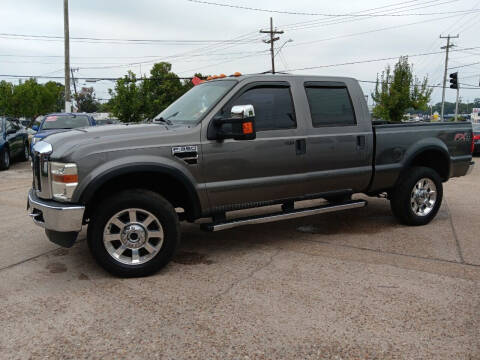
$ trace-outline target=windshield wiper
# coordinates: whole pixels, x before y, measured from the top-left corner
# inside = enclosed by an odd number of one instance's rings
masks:
[[[156,119],[153,121],[158,122],[162,122],[167,124],[168,125],[173,125],[173,123],[169,120],[162,117]]]

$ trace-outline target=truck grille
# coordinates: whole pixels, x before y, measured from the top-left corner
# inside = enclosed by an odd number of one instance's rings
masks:
[[[36,195],[41,198],[46,199],[51,199],[51,191],[49,175],[49,156],[46,154],[42,154],[35,152],[32,154],[33,162],[33,167],[32,165],[33,173],[33,185]]]
[[[33,171],[33,180],[34,189],[37,191],[41,191],[41,187],[40,162],[40,156],[39,154],[35,154],[32,156],[33,160],[33,167],[32,165]]]

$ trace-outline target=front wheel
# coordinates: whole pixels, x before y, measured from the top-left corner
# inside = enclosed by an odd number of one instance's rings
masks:
[[[403,223],[407,225],[416,226],[428,224],[436,215],[441,205],[443,197],[443,187],[441,178],[435,170],[425,167],[414,167],[402,178],[396,186],[391,195],[391,209],[395,216]]]
[[[106,270],[114,275],[122,277],[134,277],[147,276],[156,272],[163,267],[171,260],[180,241],[179,221],[176,212],[170,203],[159,195],[150,191],[137,189],[125,191],[117,195],[102,201],[101,206],[92,214],[87,236],[90,250],[97,262]]]

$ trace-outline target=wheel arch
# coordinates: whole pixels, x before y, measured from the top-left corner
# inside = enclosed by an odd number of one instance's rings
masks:
[[[169,166],[146,164],[132,164],[109,170],[91,180],[80,195],[78,197],[78,202],[86,205],[86,218],[91,214],[99,200],[107,197],[115,192],[131,188],[141,188],[151,190],[163,196],[175,207],[180,207],[184,209],[186,217],[189,221],[193,221],[201,216],[201,207],[199,198],[194,185],[188,177],[179,170]]]
[[[436,144],[422,145],[412,150],[406,157],[406,159],[403,172],[407,171],[413,167],[420,166],[431,168],[439,174],[443,181],[447,181],[449,179],[450,175],[451,162],[449,152],[445,145],[442,143],[440,144]]]

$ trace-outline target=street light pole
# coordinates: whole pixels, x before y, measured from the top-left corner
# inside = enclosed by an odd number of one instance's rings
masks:
[[[72,110],[71,96],[70,83],[70,59],[69,24],[69,17],[68,4],[68,0],[64,0],[64,36],[65,58],[65,112],[71,112]]]

